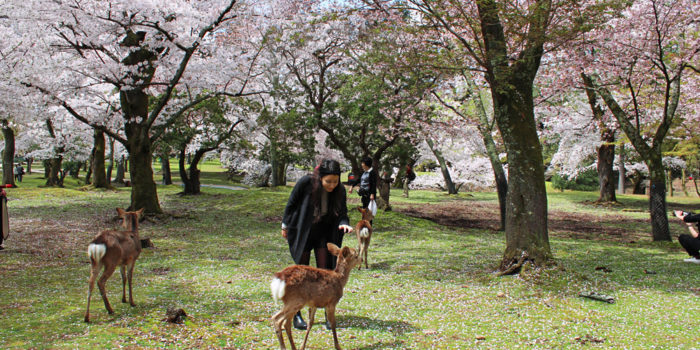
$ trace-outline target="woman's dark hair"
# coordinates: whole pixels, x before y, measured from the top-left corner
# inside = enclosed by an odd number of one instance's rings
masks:
[[[321,178],[327,175],[340,175],[340,165],[338,161],[331,159],[323,159],[315,169],[311,176],[313,180],[311,197],[314,208],[314,223],[320,221],[321,217],[320,209],[321,205],[321,196],[323,189],[321,185]],[[343,201],[342,194],[345,190],[343,185],[339,182],[332,192],[330,192],[328,197],[329,203],[328,212],[333,214],[334,216],[338,216]]]
[[[363,157],[361,162],[367,166],[370,167],[372,167],[372,159],[369,157]]]

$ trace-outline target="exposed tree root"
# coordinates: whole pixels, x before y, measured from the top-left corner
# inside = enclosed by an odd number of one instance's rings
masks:
[[[510,275],[519,273],[525,263],[530,261],[528,253],[525,251],[523,251],[520,257],[517,261],[512,261],[506,265],[502,265],[502,270],[496,274],[497,276]]]

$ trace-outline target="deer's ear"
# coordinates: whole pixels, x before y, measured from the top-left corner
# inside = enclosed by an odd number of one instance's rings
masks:
[[[329,252],[333,255],[338,257],[341,251],[340,248],[336,245],[332,243],[327,243],[327,247]]]
[[[357,209],[358,211],[362,213],[363,212],[363,208],[358,206]]]
[[[350,248],[346,246],[341,249],[341,255],[343,258],[347,258],[351,253],[351,252]]]
[[[136,211],[137,216],[140,217],[141,217],[145,209],[146,208],[141,208],[140,210]]]
[[[124,209],[120,208],[116,208],[117,211],[119,216],[122,217],[124,217],[126,212],[125,211]]]

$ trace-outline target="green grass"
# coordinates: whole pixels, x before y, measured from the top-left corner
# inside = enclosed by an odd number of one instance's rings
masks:
[[[0,256],[0,348],[210,348],[265,349],[278,347],[269,317],[280,308],[270,298],[269,282],[273,273],[292,263],[287,247],[279,232],[280,217],[291,188],[231,190],[204,187],[201,195],[181,198],[179,185],[159,186],[159,200],[172,219],[142,223],[141,236],[151,238],[156,248],[146,249],[137,262],[134,280],[135,308],[120,302],[121,287],[118,273],[107,282],[107,291],[116,314],[108,316],[98,294],[92,295],[92,324],[83,323],[89,266],[85,251],[88,242],[99,230],[116,226],[114,207],[128,207],[130,190],[83,191],[80,183],[67,177],[66,188],[38,188],[44,181],[33,173],[16,189],[7,189],[12,232]],[[344,349],[493,349],[536,348],[687,349],[700,347],[694,330],[700,320],[700,266],[681,262],[686,257],[676,242],[654,243],[648,238],[633,242],[569,239],[552,232],[550,241],[558,266],[519,276],[497,277],[494,272],[506,244],[502,233],[486,230],[445,227],[393,211],[378,214],[369,255],[371,269],[353,272],[338,307],[339,340]],[[596,192],[549,192],[549,211],[603,217],[622,217],[639,221],[633,229],[648,230],[647,213],[624,209],[646,209],[645,196],[620,196],[623,207],[601,208],[581,203],[598,198]],[[429,191],[413,191],[407,200],[399,189],[391,193],[395,206],[445,202],[496,204],[495,193],[474,193],[451,196]],[[333,343],[331,334],[317,323],[309,339],[309,349],[330,349]],[[182,307],[189,316],[183,326],[163,323],[167,307]],[[617,303],[609,304],[577,297],[587,289],[614,296]],[[697,208],[697,198],[669,198],[669,207]],[[214,168],[203,173],[203,183],[217,183],[209,174],[221,172]],[[685,229],[671,221],[674,238]],[[359,204],[358,196],[349,195],[349,207]],[[346,236],[345,244],[356,246],[354,235]],[[299,346],[304,332],[294,331]],[[357,221],[359,213],[351,210],[351,222]],[[605,266],[613,272],[596,271],[597,266]],[[325,319],[320,311],[316,321]]]

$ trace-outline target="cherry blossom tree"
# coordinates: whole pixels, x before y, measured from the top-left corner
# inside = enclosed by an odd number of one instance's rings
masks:
[[[179,1],[160,2],[142,1],[86,1],[78,2],[58,1],[50,2],[29,0],[17,5],[18,10],[12,14],[15,25],[24,29],[36,28],[40,38],[36,48],[30,51],[34,65],[22,79],[24,84],[41,92],[66,110],[75,118],[103,132],[124,145],[128,149],[132,187],[131,208],[145,208],[147,213],[161,213],[151,167],[152,145],[160,135],[151,135],[151,128],[155,125],[174,122],[187,110],[201,101],[217,95],[244,96],[249,81],[255,73],[251,68],[259,50],[255,42],[261,31],[251,23],[256,16],[255,9],[246,1],[213,1],[201,2]],[[98,115],[86,113],[75,105],[71,100],[95,89],[118,94],[118,113]],[[174,106],[169,103],[176,89],[206,91],[210,94],[193,93],[198,99],[182,105]],[[122,123],[118,131],[106,128],[104,119],[120,118]]]
[[[686,91],[682,89],[683,78],[696,80],[698,68],[694,66],[700,54],[700,42],[697,37],[698,33],[697,15],[700,5],[695,1],[667,1],[645,0],[636,2],[615,19],[591,34],[586,45],[586,66],[583,76],[605,103],[617,120],[633,146],[648,166],[650,179],[650,194],[649,207],[652,224],[652,236],[655,241],[670,240],[666,204],[666,177],[662,160],[662,152],[665,139],[680,114],[690,117],[696,121],[698,117],[692,106],[681,102],[697,100],[697,91]]]
[[[500,268],[507,273],[517,271],[526,260],[538,265],[545,265],[552,258],[547,229],[547,205],[541,144],[539,142],[534,113],[533,86],[543,55],[587,28],[588,22],[596,20],[595,12],[601,8],[599,3],[547,0],[517,1],[485,1],[467,2],[410,0],[404,2],[382,1],[365,1],[367,5],[400,20],[407,17],[436,32],[438,36],[451,36],[464,54],[464,67],[470,68],[483,74],[490,87],[495,118],[506,149],[509,164],[506,216],[506,248]],[[414,15],[401,16],[407,12]]]

